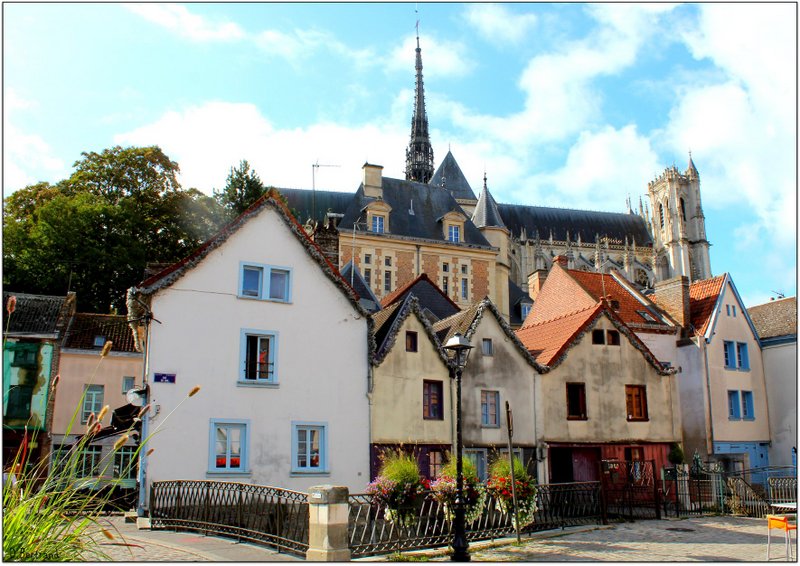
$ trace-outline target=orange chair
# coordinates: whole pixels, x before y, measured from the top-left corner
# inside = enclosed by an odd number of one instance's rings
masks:
[[[796,531],[797,527],[796,516],[771,515],[767,515],[768,527],[768,538],[767,561],[769,561],[770,557],[771,530],[776,529],[784,531],[785,540],[786,556],[787,560],[792,560],[792,554],[790,531]],[[795,534],[795,541],[797,540],[797,536]]]

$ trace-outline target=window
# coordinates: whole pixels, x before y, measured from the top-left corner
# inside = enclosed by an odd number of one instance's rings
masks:
[[[80,454],[75,473],[77,478],[85,478],[96,477],[100,475],[100,467],[102,446],[96,445],[89,445],[84,447]]]
[[[96,349],[102,349],[106,341],[104,336],[95,336],[93,343],[93,347]]]
[[[626,397],[627,421],[644,421],[648,420],[646,395],[646,390],[645,386],[637,385],[625,385]]]
[[[746,343],[736,343],[737,361],[737,365],[740,370],[750,370],[749,363],[748,349]]]
[[[601,345],[605,344],[605,331],[601,329],[595,329],[592,333],[592,344]]]
[[[113,477],[126,480],[135,480],[138,472],[137,459],[135,458],[136,448],[132,446],[124,446],[114,451],[114,464]]]
[[[364,271],[364,279],[368,286],[371,284],[371,269],[369,268],[365,268]]]
[[[448,240],[456,243],[460,242],[460,226],[456,225],[448,225]]]
[[[392,287],[392,276],[391,271],[385,271],[384,274],[384,291],[386,292],[390,292]]]
[[[449,271],[449,264],[445,263],[442,266],[442,270],[444,273],[448,273]]]
[[[481,422],[482,426],[491,427],[499,427],[500,425],[498,407],[499,409],[499,392],[495,391],[481,391]]]
[[[726,316],[731,316],[731,310],[730,305],[726,305]]]
[[[439,450],[428,450],[428,460],[429,464],[428,469],[428,478],[435,479],[443,466],[443,453]]]
[[[424,380],[423,385],[423,419],[443,420],[443,383],[439,381]]]
[[[655,318],[648,312],[644,310],[640,310],[636,311],[642,318],[648,322],[656,322]]]
[[[372,215],[372,222],[371,231],[378,233],[384,233],[385,216],[380,215]]]
[[[481,343],[482,345],[482,354],[485,356],[493,356],[493,343],[492,339],[488,338],[484,338]]]
[[[680,198],[680,211],[683,222],[686,222],[685,204],[683,198]]]
[[[468,280],[467,278],[463,278],[462,280],[461,278],[461,293],[462,299],[467,300],[468,298]]]
[[[739,391],[734,391],[728,390],[728,397],[729,419],[732,420],[738,420],[741,418],[740,407],[740,398]]]
[[[659,212],[660,226],[663,230],[665,224],[664,219],[664,209],[663,204],[659,204]]]
[[[615,311],[619,311],[620,307],[620,305],[619,301],[615,299],[611,299],[610,302],[610,307]]]
[[[390,256],[386,256],[384,260],[386,268],[387,267],[391,267],[392,265],[392,257]]]
[[[11,364],[12,367],[24,367],[35,368],[37,367],[38,345],[34,343],[18,343],[13,346],[14,350],[13,360]]]
[[[418,352],[418,341],[417,343],[418,337],[417,332],[407,331],[406,334],[406,351],[411,352]]]
[[[364,263],[367,264],[371,264],[371,254],[365,254],[364,257]]]
[[[735,305],[731,307],[733,317],[736,317],[736,307]]]
[[[101,410],[103,406],[104,392],[104,386],[94,384],[85,386],[84,394],[81,417],[81,424],[85,424],[88,422],[89,418],[93,412],[96,416]]]
[[[58,478],[70,473],[69,468],[70,452],[71,446],[69,445],[62,444],[58,445],[54,445],[51,454],[51,477]]]
[[[528,316],[531,310],[532,306],[533,305],[523,303],[522,305],[521,303],[521,317],[524,321]]]
[[[327,423],[316,423],[294,422],[292,426],[292,473],[328,473],[327,450]]]
[[[276,359],[278,336],[274,332],[244,329],[241,332],[241,342],[239,383],[256,384],[264,384],[277,383],[276,364]]]
[[[248,473],[249,421],[237,419],[226,420],[218,419],[211,419],[210,452],[209,472],[238,473]]]
[[[444,278],[443,276],[443,281],[442,290],[445,295],[449,295],[449,291],[448,278],[446,275]]]
[[[465,449],[464,456],[474,464],[479,480],[484,481],[488,478],[487,455],[487,451],[484,449]]]
[[[567,419],[572,420],[586,420],[586,408],[585,383],[566,383],[567,409]]]
[[[124,376],[122,379],[122,394],[126,394],[129,390],[135,388],[135,377],[131,376]]]
[[[618,331],[614,330],[607,330],[607,345],[620,346],[620,335]]]
[[[461,267],[461,272],[463,275],[467,275],[468,273],[468,268],[467,264],[462,264]]]
[[[752,391],[741,391],[742,413],[742,418],[746,420],[754,420],[755,416],[754,415],[753,394]]]
[[[724,367],[727,369],[736,369],[735,352],[735,346],[734,342],[728,341],[723,341],[724,351]]]
[[[240,278],[239,297],[282,302],[291,302],[291,269],[258,264],[242,264]]]

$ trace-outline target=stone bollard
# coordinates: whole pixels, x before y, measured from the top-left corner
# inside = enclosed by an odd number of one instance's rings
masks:
[[[308,496],[309,510],[309,548],[306,554],[306,559],[310,561],[349,561],[351,556],[348,538],[349,492],[347,487],[327,485],[310,487]]]

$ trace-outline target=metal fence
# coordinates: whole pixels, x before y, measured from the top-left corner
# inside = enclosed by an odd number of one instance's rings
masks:
[[[356,494],[350,496],[349,540],[352,557],[357,557],[448,545],[452,539],[452,523],[446,519],[443,505],[433,499],[430,493],[426,493],[418,506],[407,511],[413,513],[413,520],[404,525],[386,520],[384,507],[374,502],[372,495]],[[583,524],[601,523],[605,520],[599,482],[542,485],[537,487],[538,508],[534,522],[520,530],[525,533],[536,531]],[[515,532],[510,515],[499,511],[493,497],[487,497],[482,514],[467,525],[467,537],[468,541],[489,540],[507,536]]]
[[[151,488],[150,507],[151,529],[164,529],[187,530],[232,537],[257,543],[265,543],[281,551],[305,557],[308,546],[308,532],[309,512],[306,493],[265,486],[228,482],[179,480],[173,481],[154,482]]]

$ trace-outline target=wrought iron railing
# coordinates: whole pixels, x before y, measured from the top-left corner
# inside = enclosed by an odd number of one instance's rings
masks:
[[[774,504],[797,502],[798,494],[797,477],[770,477],[768,480],[768,489],[769,503]]]
[[[151,488],[150,506],[151,524],[152,529],[187,530],[232,537],[274,547],[279,551],[283,551],[304,557],[308,547],[308,533],[309,511],[306,493],[265,486],[228,482],[179,480],[173,481],[154,482]]]
[[[374,502],[373,496],[365,494],[350,495],[349,541],[352,557],[366,556],[418,549],[447,546],[452,540],[452,523],[446,519],[443,505],[433,499],[430,493],[425,493],[420,505],[406,511],[413,514],[413,519],[404,525],[386,520],[384,507]],[[594,482],[580,483],[537,485],[538,509],[535,516],[535,521],[520,530],[527,533],[535,531],[585,524],[604,522],[604,517],[599,482]],[[488,495],[482,514],[467,525],[467,537],[468,541],[490,540],[507,536],[515,532],[510,515],[499,511],[493,498]]]

